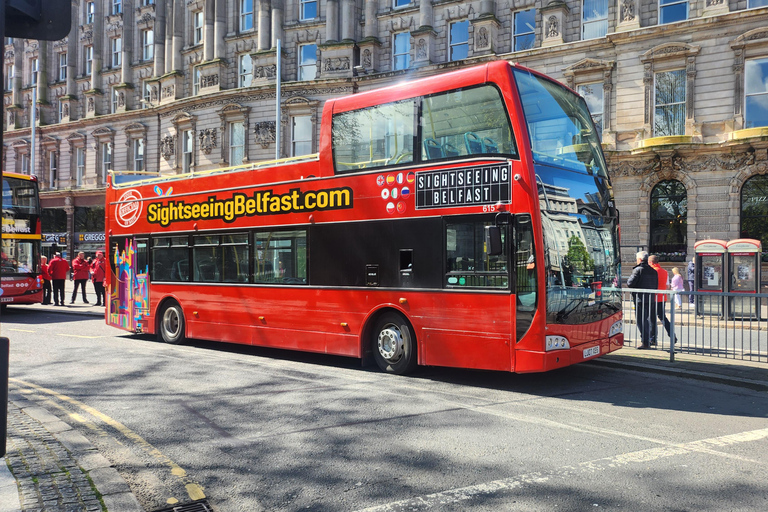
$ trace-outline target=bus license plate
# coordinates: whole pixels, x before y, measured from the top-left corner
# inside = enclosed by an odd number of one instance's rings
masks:
[[[600,347],[599,345],[586,349],[584,349],[583,354],[583,358],[586,359],[593,356],[598,355],[600,352]]]
[[[2,297],[1,299],[0,297],[0,302],[7,303],[13,302],[13,298],[11,297]]]

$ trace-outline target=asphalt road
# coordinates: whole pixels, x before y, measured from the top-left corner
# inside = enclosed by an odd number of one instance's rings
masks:
[[[204,496],[217,512],[276,510],[358,511],[443,510],[768,510],[768,393],[667,375],[585,364],[546,374],[519,375],[438,368],[423,368],[410,378],[387,375],[351,359],[200,342],[174,347],[109,328],[100,319],[11,307],[2,315],[2,335],[11,338],[11,383],[15,392],[22,392],[78,428],[121,473],[144,508],[149,512]]]

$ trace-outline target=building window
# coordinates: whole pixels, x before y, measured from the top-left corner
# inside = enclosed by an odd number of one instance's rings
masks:
[[[30,164],[29,166],[30,157],[28,154],[24,153],[22,154],[21,155],[21,168],[20,170],[22,174],[29,174],[29,172]]]
[[[300,20],[311,20],[317,18],[317,0],[300,0]]]
[[[101,143],[101,171],[102,184],[106,184],[107,180],[108,173],[112,168],[112,142]]]
[[[745,61],[745,128],[750,128],[768,126],[768,58],[754,59]]]
[[[144,138],[133,139],[133,171],[144,171]]]
[[[117,112],[119,95],[117,87],[113,87],[112,90],[110,99],[111,113],[115,113]]]
[[[184,130],[181,134],[182,158],[182,172],[187,173],[191,172],[193,160],[193,150],[194,138],[192,130]]]
[[[411,0],[393,0],[393,7],[396,8],[411,5]]]
[[[37,84],[39,69],[39,62],[38,58],[32,58],[30,64],[30,83],[33,85]]]
[[[6,80],[5,85],[5,91],[9,91],[13,89],[13,84],[15,73],[15,64],[10,64],[6,65],[5,72],[5,76]]]
[[[299,46],[299,73],[298,80],[302,81],[307,80],[312,80],[316,79],[317,71],[317,44],[306,44]]]
[[[582,23],[582,40],[604,37],[606,35],[608,26],[608,0],[583,0]]]
[[[686,20],[688,17],[688,0],[659,0],[659,24],[667,24]]]
[[[201,77],[201,72],[199,68],[195,67],[193,70],[193,95],[197,95],[200,89]]]
[[[121,64],[122,42],[122,38],[118,37],[116,38],[112,38],[110,42],[111,60],[111,67],[119,67]]]
[[[450,27],[450,60],[455,61],[464,59],[468,57],[468,37],[469,21],[467,20],[452,23]]]
[[[685,110],[686,88],[686,73],[684,69],[666,72],[655,73],[655,101],[654,124],[654,136],[684,135],[686,114]]]
[[[239,62],[239,79],[238,81],[239,87],[250,87],[252,83],[253,71],[252,57],[248,54],[238,56]]]
[[[67,53],[60,53],[58,56],[58,77],[59,81],[64,81],[67,77]]]
[[[153,5],[155,4],[155,0],[141,0],[141,6],[148,6]]]
[[[601,138],[603,122],[603,102],[604,96],[602,83],[591,83],[579,85],[577,91],[585,100],[589,109],[591,116],[596,127],[599,139]]]
[[[77,187],[81,187],[83,183],[83,179],[85,172],[85,149],[82,147],[78,147],[76,150],[76,170],[75,183]]]
[[[229,164],[232,166],[240,165],[243,163],[244,155],[244,147],[245,141],[244,126],[244,122],[231,122],[229,125]]]
[[[513,51],[520,51],[533,49],[535,42],[535,25],[536,9],[529,9],[527,10],[514,13],[514,44]]]
[[[142,100],[143,108],[148,108],[152,107],[151,100],[151,87],[150,83],[145,81],[142,87]]]
[[[194,11],[193,14],[193,45],[202,44],[203,40],[204,15],[203,11]]]
[[[291,119],[291,156],[298,156],[312,154],[312,127],[311,116],[293,116]]]
[[[112,5],[111,14],[118,14],[122,13],[122,0],[112,0]]]
[[[144,61],[153,59],[154,43],[154,35],[152,29],[142,30],[141,36],[142,46],[142,58]]]
[[[768,0],[748,0],[748,3],[747,8],[749,9],[763,7],[768,6]]]
[[[95,2],[91,1],[86,2],[85,24],[93,24],[95,17]]]
[[[85,58],[85,75],[91,75],[92,71],[93,50],[93,46],[87,46],[84,48]]]
[[[64,108],[65,100],[62,99],[62,97],[59,97],[57,103],[57,115],[58,123],[62,121],[64,117]]]
[[[742,238],[748,238],[761,240],[763,247],[768,247],[768,175],[756,175],[745,182],[742,188],[741,195],[740,228],[740,234]]]
[[[240,0],[240,31],[247,31],[253,29],[253,0]]]
[[[393,35],[393,70],[400,70],[407,69],[410,64],[410,32],[401,32]]]
[[[651,193],[650,230],[649,252],[659,255],[662,261],[684,261],[687,250],[687,192],[685,186],[678,180],[666,180],[656,184]]]
[[[48,184],[50,189],[58,189],[58,153],[55,151],[49,151],[48,155],[49,169],[49,175]]]

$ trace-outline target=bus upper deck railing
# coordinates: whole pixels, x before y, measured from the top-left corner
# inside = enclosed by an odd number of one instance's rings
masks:
[[[652,333],[645,332],[652,349],[668,351],[673,362],[676,352],[757,362],[768,362],[768,294],[760,294],[646,290],[622,288],[625,346],[640,347],[643,343],[643,326],[651,325]],[[665,297],[660,303],[658,297]]]

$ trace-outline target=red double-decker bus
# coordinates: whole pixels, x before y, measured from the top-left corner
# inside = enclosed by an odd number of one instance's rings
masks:
[[[3,308],[9,304],[29,304],[42,302],[42,281],[39,264],[42,240],[38,183],[36,177],[22,174],[3,172],[2,181],[2,251],[0,301]]]
[[[194,338],[342,355],[375,361],[383,370],[403,375],[419,364],[523,372],[547,371],[593,358],[620,348],[623,343],[619,283],[618,217],[597,132],[583,99],[561,84],[531,70],[503,61],[496,62],[330,101],[324,105],[318,154],[234,168],[153,178],[117,173],[111,176],[107,194],[107,230],[110,263],[106,318],[109,324],[136,332],[155,333],[168,344]]]

